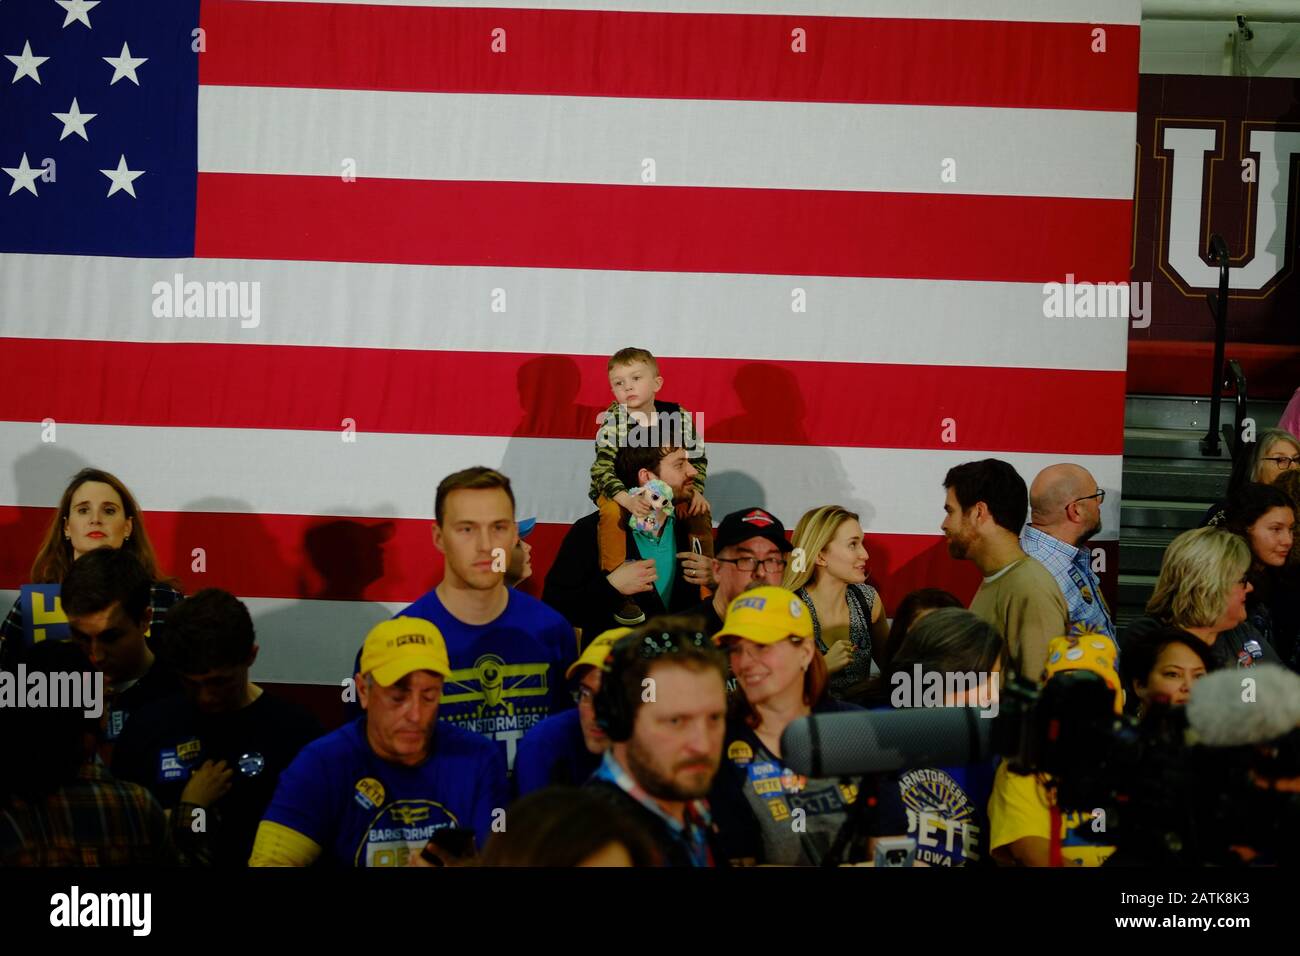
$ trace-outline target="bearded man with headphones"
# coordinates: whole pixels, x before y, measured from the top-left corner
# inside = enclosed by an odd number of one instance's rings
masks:
[[[643,827],[657,849],[662,866],[722,866],[726,860],[717,852],[718,836],[706,798],[719,767],[726,724],[726,659],[704,632],[703,622],[693,617],[661,616],[649,621],[616,642],[605,659],[600,690],[594,700],[596,720],[612,741],[602,762],[587,784]]]

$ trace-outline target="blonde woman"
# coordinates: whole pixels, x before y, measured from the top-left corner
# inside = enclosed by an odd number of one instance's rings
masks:
[[[1125,631],[1122,648],[1162,627],[1175,627],[1197,636],[1209,647],[1211,656],[1220,667],[1249,667],[1262,662],[1281,663],[1274,649],[1247,621],[1246,597],[1253,590],[1248,577],[1252,553],[1242,538],[1224,529],[1208,527],[1185,532],[1174,539],[1165,553],[1158,581],[1146,608],[1147,615],[1134,621]]]
[[[817,649],[823,654],[830,677],[829,692],[838,699],[860,698],[867,689],[873,653],[882,654],[888,639],[888,624],[878,590],[866,583],[868,556],[858,515],[838,505],[827,505],[806,512],[796,526],[792,541],[797,559],[788,564],[782,586],[794,592],[810,608]]]

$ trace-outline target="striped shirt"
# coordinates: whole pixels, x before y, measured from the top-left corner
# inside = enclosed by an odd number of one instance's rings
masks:
[[[76,780],[61,787],[42,800],[30,802],[16,796],[0,813],[0,866],[119,866],[176,862],[168,832],[168,823],[159,802],[143,787],[114,779],[100,761],[83,764]]]

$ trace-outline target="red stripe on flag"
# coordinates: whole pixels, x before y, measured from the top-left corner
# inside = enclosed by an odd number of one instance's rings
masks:
[[[199,173],[195,257],[688,272],[882,277],[1035,282],[1127,281],[1129,253],[1113,239],[1131,227],[1132,200],[695,187],[375,179],[347,182],[335,177]]]
[[[209,45],[200,60],[200,83],[212,85],[664,98],[917,104],[1134,111],[1137,101],[1139,28],[1133,25],[885,19],[780,15],[696,14],[518,9],[458,9],[360,5],[203,0],[200,17]],[[504,30],[505,52],[493,52],[494,30]],[[1098,28],[1104,31],[1105,52],[1093,52]],[[804,52],[795,52],[794,30],[803,30]]]
[[[164,570],[177,576],[187,595],[206,587],[219,587],[245,597],[412,602],[441,579],[444,561],[430,541],[430,521],[413,519],[335,518],[288,515],[147,512],[147,526]],[[871,580],[883,593],[890,613],[905,594],[919,587],[941,587],[968,603],[979,583],[980,574],[972,563],[949,558],[941,535],[879,535],[867,533]],[[28,580],[29,567],[52,509],[0,507],[0,533],[8,546],[0,552],[0,588],[15,590]],[[533,578],[523,588],[537,596],[568,526],[539,523],[527,540],[532,547]],[[192,570],[195,548],[202,548],[207,572],[198,573]],[[1115,568],[1115,541],[1097,545],[1108,550],[1108,568]],[[784,515],[786,523],[792,526],[798,515]],[[943,514],[936,503],[936,527]]]
[[[11,370],[5,416],[9,420],[171,427],[214,427],[337,431],[346,417],[366,432],[595,439],[597,416],[610,400],[605,357],[217,344],[152,344],[76,340],[0,339]],[[737,359],[675,358],[665,361],[668,384],[662,394],[700,415],[705,440],[730,443],[926,449],[994,449],[1006,452],[1122,454],[1125,373],[1116,371],[749,361]],[[148,389],[137,388],[138,377],[119,375],[123,367],[147,372]],[[1087,414],[1078,415],[1080,396],[1086,396]]]

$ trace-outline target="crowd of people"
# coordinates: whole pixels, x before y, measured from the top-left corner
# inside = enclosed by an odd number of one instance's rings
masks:
[[[1223,668],[1300,667],[1300,558],[1293,534],[1300,509],[1300,440],[1280,429],[1260,434],[1251,463],[1199,527],[1170,544],[1144,616],[1119,632],[1087,544],[1099,532],[1105,491],[1083,466],[1062,462],[1026,479],[1001,459],[965,462],[934,478],[936,516],[952,559],[971,561],[983,579],[968,605],[941,588],[894,595],[892,620],[873,576],[860,516],[834,503],[810,508],[793,527],[758,505],[714,518],[706,498],[703,447],[687,410],[656,398],[664,380],[652,354],[628,348],[608,361],[613,401],[598,435],[589,491],[596,510],[571,525],[535,599],[515,586],[528,572],[510,477],[483,466],[448,474],[435,489],[433,542],[445,561],[442,581],[395,616],[361,636],[351,685],[356,710],[335,730],[251,680],[259,640],[247,608],[235,595],[212,587],[184,597],[158,564],[139,503],[117,476],[87,468],[69,481],[32,565],[32,583],[57,585],[70,640],[33,641],[19,602],[0,625],[0,689],[7,673],[12,696],[0,699],[0,863],[11,865],[185,864],[199,866],[803,865],[885,861],[877,849],[903,845],[915,865],[1100,865],[1114,848],[1085,835],[1087,819],[1055,808],[1050,777],[1015,773],[996,758],[959,766],[918,766],[858,779],[797,774],[782,758],[783,734],[802,717],[896,708],[908,680],[942,687],[935,701],[906,695],[904,706],[988,707],[1011,678],[1038,685],[1085,668],[1113,690],[1115,713],[1182,707],[1198,677]],[[102,708],[83,700],[17,703],[13,692],[91,673],[103,689]]]

